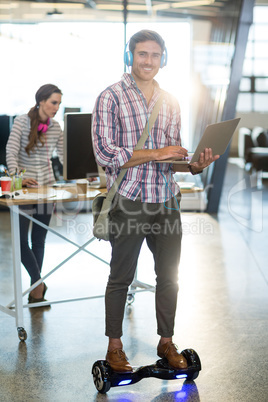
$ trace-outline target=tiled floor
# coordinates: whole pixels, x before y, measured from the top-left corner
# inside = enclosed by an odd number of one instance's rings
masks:
[[[182,261],[180,267],[180,287],[175,334],[174,339],[181,349],[194,348],[201,358],[202,370],[195,382],[185,383],[181,380],[168,381],[150,378],[131,386],[111,388],[106,395],[97,394],[92,380],[91,367],[95,360],[104,358],[107,340],[104,335],[104,299],[100,298],[52,305],[51,309],[25,309],[24,316],[28,338],[26,342],[19,342],[14,319],[0,312],[0,402],[40,401],[45,402],[82,401],[115,401],[119,402],[141,401],[266,402],[268,398],[268,242],[268,182],[262,190],[256,190],[254,181],[234,163],[229,163],[219,213],[216,217],[201,213],[182,213],[184,231]],[[81,253],[46,280],[49,300],[66,299],[103,294],[109,267],[86,253]],[[137,366],[155,363],[157,341],[153,292],[136,293],[134,304],[126,309],[124,325],[124,347],[131,363]],[[0,277],[0,303],[5,304],[11,300],[13,291],[11,257],[9,213],[0,211],[1,234],[0,239],[1,260]],[[55,228],[81,244],[86,237],[91,217],[87,214],[73,214],[70,225],[59,212],[52,220]],[[73,246],[66,246],[61,239],[49,233],[44,266],[44,274],[73,250]],[[144,247],[139,263],[138,278],[142,281],[154,284],[152,260],[148,251]],[[95,241],[88,248],[103,258],[109,260],[109,244]],[[22,269],[23,288],[27,289],[29,281],[27,273]]]

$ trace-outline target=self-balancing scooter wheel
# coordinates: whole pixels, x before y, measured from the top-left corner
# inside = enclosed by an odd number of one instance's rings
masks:
[[[181,354],[186,358],[188,365],[188,366],[197,368],[196,369],[196,371],[194,370],[188,373],[187,376],[187,380],[191,381],[196,379],[198,376],[201,369],[201,362],[199,357],[197,353],[192,349],[186,349],[181,352]]]
[[[97,361],[98,362],[95,362],[92,368],[92,372],[94,384],[96,388],[100,393],[104,394],[109,391],[109,390],[111,386],[111,381],[109,381],[109,372],[108,370],[102,363]]]

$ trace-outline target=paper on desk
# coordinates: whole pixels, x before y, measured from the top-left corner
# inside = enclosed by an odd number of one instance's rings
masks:
[[[55,198],[56,196],[57,195],[52,195],[37,193],[28,193],[24,194],[21,194],[17,196],[15,194],[14,199],[26,199],[31,200],[31,199],[35,200],[40,199],[44,199]]]
[[[194,182],[177,182],[177,183],[180,187],[182,189],[189,190],[194,188],[195,184]]]
[[[20,193],[19,195],[14,196],[14,199],[19,200],[38,200],[42,199],[51,200],[55,199],[56,200],[72,200],[76,199],[78,201],[85,198],[84,194],[81,198],[80,196],[65,189],[51,189],[53,188],[49,189],[47,193],[31,192],[24,193]],[[89,197],[92,199],[100,192],[97,190],[92,190],[92,189],[87,192],[87,197]]]

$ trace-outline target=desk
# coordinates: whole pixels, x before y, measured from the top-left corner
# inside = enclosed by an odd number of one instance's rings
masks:
[[[18,206],[22,205],[41,204],[86,201],[91,201],[100,192],[105,192],[107,189],[99,189],[89,188],[86,195],[77,195],[76,186],[70,187],[59,187],[43,186],[35,189],[27,189],[27,194],[22,194],[13,198],[0,198],[0,204],[10,208],[12,247],[13,269],[14,291],[14,299],[6,306],[0,305],[0,311],[9,315],[15,318],[19,339],[24,342],[27,338],[27,333],[24,327],[23,312],[23,308],[39,307],[58,303],[104,297],[104,295],[87,297],[72,299],[35,303],[23,305],[23,297],[47,278],[73,257],[81,251],[86,252],[109,266],[109,263],[85,248],[96,238],[93,235],[88,241],[81,246],[72,241],[66,237],[21,211]],[[20,243],[19,220],[19,214],[26,216],[30,220],[45,228],[78,248],[73,253],[50,271],[33,285],[24,292],[22,290],[21,265]],[[142,291],[150,291],[154,292],[155,287],[139,281],[135,278],[129,291],[130,303],[133,301],[133,294]]]
[[[22,342],[27,339],[27,333],[24,327],[23,312],[23,308],[39,307],[58,303],[90,299],[104,297],[104,295],[94,296],[72,299],[35,303],[23,305],[23,297],[47,278],[73,257],[81,251],[86,252],[95,258],[109,266],[108,262],[86,249],[86,248],[95,238],[93,235],[88,241],[81,246],[59,233],[28,215],[19,209],[19,205],[25,205],[51,203],[60,203],[84,201],[91,201],[100,192],[105,192],[107,189],[99,189],[89,188],[86,195],[77,195],[76,186],[70,187],[58,187],[44,186],[36,189],[27,189],[27,194],[22,194],[13,198],[0,198],[0,204],[10,209],[13,267],[14,293],[14,299],[6,306],[0,305],[0,311],[9,315],[15,318],[19,338]],[[19,218],[19,214],[24,215],[30,220],[45,228],[49,231],[77,247],[76,251],[51,270],[33,285],[23,292],[22,289],[21,266],[20,245]],[[134,299],[132,294],[144,291],[155,292],[155,287],[137,280],[136,275],[128,293],[128,301],[129,305]],[[182,193],[197,192],[202,190],[196,187],[190,190],[186,189],[181,190]]]

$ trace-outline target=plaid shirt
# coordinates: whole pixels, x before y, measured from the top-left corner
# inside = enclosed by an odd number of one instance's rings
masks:
[[[159,85],[154,80],[155,88],[154,93],[148,107],[145,97],[138,89],[134,80],[130,74],[125,73],[120,81],[104,90],[97,98],[93,112],[92,125],[93,141],[97,163],[105,168],[108,191],[120,172],[120,168],[129,160],[149,118],[160,94]],[[155,203],[162,203],[178,193],[179,189],[173,178],[173,172],[169,164],[160,164],[153,162],[149,162],[128,169],[126,174],[117,192],[130,199],[135,200],[139,194],[142,202]],[[180,108],[176,99],[169,94],[165,93],[163,104],[153,127],[143,149],[154,149],[174,145],[181,145],[180,138]]]

